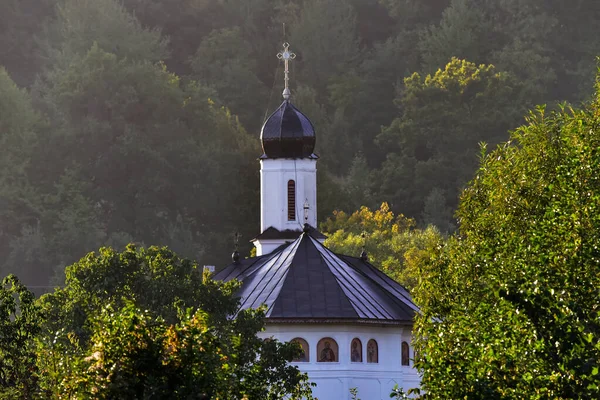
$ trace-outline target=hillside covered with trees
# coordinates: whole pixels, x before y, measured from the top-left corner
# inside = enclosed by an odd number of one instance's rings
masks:
[[[322,228],[340,229],[362,205],[376,211],[384,201],[390,206],[379,213],[399,216],[388,225],[408,224],[420,230],[414,255],[437,233],[425,229],[432,224],[442,233],[455,231],[457,223],[453,217],[461,189],[473,178],[479,159],[479,142],[487,142],[490,148],[509,139],[509,131],[524,123],[523,115],[539,103],[553,109],[563,100],[577,105],[591,97],[600,43],[600,5],[592,0],[219,0],[7,0],[0,2],[0,270],[3,276],[14,271],[30,287],[62,283],[64,266],[74,263],[89,251],[107,245],[122,249],[128,243],[167,245],[181,255],[206,264],[224,265],[233,247],[233,232],[240,231],[245,242],[258,234],[258,181],[259,131],[263,120],[281,102],[282,67],[275,56],[285,39],[298,56],[292,65],[293,101],[316,125],[319,160],[319,215],[323,222],[335,210],[345,210]],[[397,252],[409,247],[399,236],[397,247],[381,249],[381,261],[398,259]],[[376,226],[385,238],[386,223]],[[406,278],[416,281],[414,269]]]

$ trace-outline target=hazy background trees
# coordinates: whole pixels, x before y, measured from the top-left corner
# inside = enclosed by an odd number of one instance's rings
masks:
[[[417,230],[433,223],[442,234],[457,228],[453,215],[460,191],[476,170],[478,142],[498,143],[508,139],[508,131],[521,124],[526,110],[539,103],[580,102],[590,97],[596,56],[600,51],[600,8],[595,1],[489,0],[250,0],[246,1],[172,0],[7,0],[0,5],[0,265],[2,275],[15,271],[27,285],[44,286],[61,280],[63,268],[100,245],[122,246],[129,242],[167,245],[202,264],[223,265],[231,252],[233,232],[238,231],[248,240],[258,233],[258,135],[262,121],[281,101],[282,69],[275,55],[285,39],[298,56],[291,68],[295,103],[312,119],[318,132],[320,217],[323,221],[337,208],[350,214],[364,205],[373,209],[387,201],[392,212],[414,219]]]

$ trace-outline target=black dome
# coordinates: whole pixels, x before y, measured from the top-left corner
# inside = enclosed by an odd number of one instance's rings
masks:
[[[316,138],[313,125],[308,118],[292,105],[289,100],[285,100],[281,105],[267,120],[263,126],[261,132],[261,140],[264,153],[263,157],[270,158],[307,158],[313,156]]]

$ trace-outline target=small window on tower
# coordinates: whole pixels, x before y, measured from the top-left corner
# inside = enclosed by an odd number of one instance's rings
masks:
[[[293,180],[289,180],[288,183],[288,221],[295,221],[296,219],[296,206],[295,185],[295,181]]]

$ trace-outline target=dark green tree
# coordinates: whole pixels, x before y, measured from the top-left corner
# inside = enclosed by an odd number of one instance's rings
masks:
[[[259,131],[264,111],[264,107],[267,102],[267,90],[257,76],[257,68],[250,43],[245,40],[239,28],[215,30],[203,39],[191,61],[194,77],[207,86],[214,88],[218,97],[234,114],[238,115],[242,124],[255,134]]]
[[[0,5],[0,65],[6,68],[16,83],[22,87],[31,85],[44,65],[43,51],[46,33],[47,24],[54,16],[56,0],[4,0]]]
[[[435,192],[438,210],[455,209],[459,191],[468,180],[476,166],[478,143],[482,141],[498,143],[507,136],[507,128],[519,120],[517,116],[521,109],[512,100],[518,88],[510,75],[496,71],[493,66],[485,65],[478,66],[468,61],[453,59],[445,69],[424,77],[416,73],[405,79],[404,86],[397,101],[402,114],[383,130],[377,139],[388,155],[379,172],[380,185],[379,196],[391,200],[393,210],[403,210],[408,215],[420,217],[425,211],[426,198]],[[451,213],[444,212],[435,217],[450,217]],[[445,227],[453,222],[446,220]],[[427,219],[430,223],[436,219]]]

